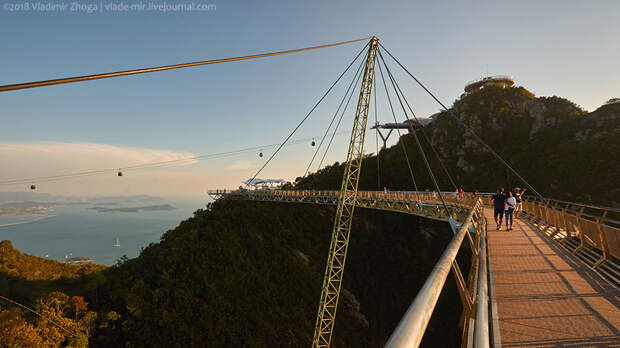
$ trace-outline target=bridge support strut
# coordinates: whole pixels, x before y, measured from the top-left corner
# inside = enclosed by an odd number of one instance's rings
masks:
[[[315,327],[313,342],[313,348],[330,346],[336,315],[345,264],[354,209],[356,203],[358,186],[363,156],[363,149],[368,116],[371,100],[371,94],[374,82],[374,73],[378,43],[378,38],[373,36],[371,40],[366,58],[365,69],[356,111],[352,133],[349,146],[347,158],[331,240]]]

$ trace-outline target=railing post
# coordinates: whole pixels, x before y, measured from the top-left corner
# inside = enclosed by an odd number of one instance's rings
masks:
[[[581,215],[582,215],[585,208],[586,207],[582,207],[577,215],[577,220],[578,234],[580,241],[580,242],[579,246],[571,253],[576,254],[584,245],[584,237],[582,225],[581,220]]]
[[[604,231],[602,227],[602,220],[600,219],[596,219],[597,227],[599,234],[602,252],[602,258],[596,262],[593,266],[593,268],[596,268],[605,261],[608,257],[609,252],[607,243],[607,239],[605,235]],[[605,218],[608,212],[607,209],[603,214],[602,218]]]

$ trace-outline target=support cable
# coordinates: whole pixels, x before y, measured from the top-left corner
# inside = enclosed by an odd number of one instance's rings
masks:
[[[334,114],[319,144],[305,172],[304,177],[308,175],[310,168],[322,146],[335,120],[338,115],[340,110],[350,91],[356,81],[361,70],[365,62],[362,60],[349,85],[339,104],[337,109]]]
[[[354,95],[359,82],[362,78],[362,75],[360,71],[360,74],[357,79],[350,93],[344,108],[336,125],[323,155],[319,164],[317,168],[317,172],[320,169],[330,148],[334,138],[344,116],[349,105],[353,95]]]
[[[361,41],[369,40],[371,37],[359,39],[304,48],[281,51],[258,54],[238,57],[217,59],[204,61],[193,62],[171,65],[114,72],[57,79],[48,80],[24,83],[5,85],[0,86],[0,92],[23,89],[47,86],[51,85],[71,83],[85,81],[122,76],[146,73],[183,68],[221,63],[245,60],[261,58],[280,55],[289,54],[318,49],[343,45]]]
[[[365,50],[369,46],[370,42],[368,42],[349,64],[346,68],[328,89],[323,95],[316,103],[307,114],[299,123],[276,150],[256,173],[249,182],[250,184],[270,162],[277,154],[280,150],[310,116],[312,113],[331,91],[335,86],[342,78],[358,58]],[[245,185],[248,186],[248,184]]]
[[[27,310],[33,313],[44,320],[49,322],[55,326],[66,332],[72,337],[76,335],[76,333],[72,332],[59,324],[43,315],[36,311],[22,304],[10,299],[0,295],[0,299],[13,304],[17,306]]]
[[[399,142],[403,151],[412,181],[419,201],[420,201],[419,194],[419,190],[416,183],[413,173],[412,167],[403,141],[401,141],[401,134],[398,128],[396,130],[399,137]],[[376,64],[378,65],[383,84],[391,111],[395,122],[398,123],[395,113],[388,89],[384,78],[383,71],[380,64]]]
[[[379,191],[381,190],[380,169],[379,147],[378,142],[378,132],[379,132],[378,128],[375,128],[376,150],[377,173],[377,185],[378,183],[377,190]],[[376,84],[377,83],[373,84],[374,94],[374,109],[375,127],[379,126],[378,125],[377,110],[377,99]]]
[[[426,91],[442,108],[468,132],[488,151],[529,189],[535,194],[544,202],[548,201],[539,193],[522,177],[498,154],[487,144],[467,125],[449,109],[408,70],[381,44],[379,44],[386,52],[408,75],[414,79],[416,83]]]
[[[423,127],[420,129],[422,136],[426,141],[429,145],[434,154],[438,160],[442,168],[455,190],[458,190],[458,187],[452,177],[449,173],[441,158],[424,131]],[[410,112],[414,119],[421,125],[417,117],[411,107],[398,83],[393,76],[389,69],[387,72],[391,79],[395,84]]]
[[[413,125],[409,123],[410,130],[413,135],[429,175],[438,194],[449,219],[451,219],[451,214],[439,187],[426,156]],[[402,109],[405,116],[408,121],[407,113],[405,108],[400,97],[396,88],[393,80],[391,80],[392,85],[397,96]],[[385,67],[387,72],[389,73],[389,69],[385,63],[380,50],[378,50],[379,56]],[[454,234],[457,232],[451,222],[451,226],[453,229]],[[383,74],[381,68],[381,64],[379,64],[381,74],[383,79]]]

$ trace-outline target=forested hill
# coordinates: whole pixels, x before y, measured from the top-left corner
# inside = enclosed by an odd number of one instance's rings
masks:
[[[12,346],[39,347],[43,341],[52,346],[93,347],[309,347],[311,343],[335,211],[335,207],[219,200],[163,235],[160,242],[146,247],[138,257],[98,272],[80,277],[69,287],[65,278],[41,282],[26,279],[25,275],[6,276],[6,268],[0,275],[0,280],[5,279],[1,295],[11,297],[45,312],[49,316],[78,332],[80,340],[66,335],[27,312],[0,301],[0,340]],[[410,215],[371,210],[356,209],[341,299],[333,341],[335,347],[378,347],[383,346],[442,253],[452,234],[448,224]],[[454,347],[460,345],[459,319],[461,307],[454,280],[449,278],[424,340],[426,347]],[[467,272],[470,255],[465,248],[459,258],[463,271]],[[21,296],[25,286],[45,290],[35,296]],[[18,266],[27,269],[32,267],[26,262]],[[83,296],[83,301],[73,300],[76,295]],[[75,301],[82,305],[78,309],[71,304]],[[13,254],[18,251],[6,248]]]
[[[485,87],[479,91],[461,96],[451,107],[452,111],[477,133],[543,195],[551,198],[615,206],[619,205],[620,159],[620,103],[604,105],[593,112],[588,113],[570,101],[559,97],[537,97],[522,87],[501,88],[497,87]],[[446,111],[435,116],[432,123],[423,128],[423,132],[436,149],[457,185],[466,190],[493,191],[499,184],[507,187],[524,186],[504,168],[450,117]],[[364,159],[359,189],[372,190],[387,188],[393,190],[412,190],[413,186],[400,143],[379,152],[380,172],[380,183],[377,182],[377,156],[370,156]],[[339,189],[344,165],[337,163],[305,178],[298,178],[295,183],[296,188],[323,189]],[[401,136],[412,162],[415,178],[420,189],[433,189],[412,135]],[[424,137],[420,135],[421,141],[442,190],[455,190]],[[389,120],[392,115],[379,115],[380,119]],[[373,152],[374,147],[365,152]]]

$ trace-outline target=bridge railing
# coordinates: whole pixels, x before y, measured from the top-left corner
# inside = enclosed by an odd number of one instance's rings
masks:
[[[553,239],[566,247],[592,267],[620,286],[620,266],[618,262],[620,258],[620,222],[618,218],[620,214],[620,209],[555,200],[550,200],[543,202],[537,199],[529,198],[523,200],[523,210],[532,223]]]
[[[356,199],[356,205],[363,208],[367,208],[401,212],[424,216],[432,219],[443,220],[449,219],[437,193],[429,192],[403,191],[358,191]],[[339,199],[340,191],[324,190],[250,190],[240,189],[238,190],[220,190],[208,191],[211,196],[218,197],[225,196],[231,199],[262,201],[307,203],[320,204],[337,204]],[[477,199],[471,195],[459,196],[454,193],[443,192],[443,196],[450,212],[450,217],[456,221],[463,220]]]
[[[469,194],[464,196],[444,191],[443,195],[452,215],[460,221],[460,226],[413,302],[390,338],[387,347],[417,347],[420,343],[450,270],[452,270],[463,307],[461,322],[463,326],[463,341],[469,347],[488,347],[489,343],[486,232],[486,221],[484,217],[484,197]],[[394,191],[357,191],[356,205],[361,207],[396,211],[421,215],[446,221],[446,215],[438,195],[432,192]],[[340,191],[286,190],[217,190],[208,192],[213,196],[234,199],[264,201],[324,204],[337,204]],[[457,255],[465,239],[472,252],[472,259],[467,278],[464,277],[456,260]]]
[[[463,306],[462,320],[463,326],[463,342],[466,347],[489,347],[488,295],[486,237],[486,221],[484,216],[482,199],[476,198],[472,209],[457,233],[455,234],[414,300],[390,337],[386,346],[390,348],[418,347],[422,339],[450,271],[454,274]],[[466,238],[472,251],[472,260],[468,277],[466,281],[461,272],[457,262],[456,257]]]

